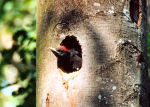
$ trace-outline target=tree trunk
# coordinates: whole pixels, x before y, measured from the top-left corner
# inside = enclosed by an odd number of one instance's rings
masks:
[[[147,11],[148,15],[147,13],[148,20],[148,24],[150,25],[150,0],[147,0],[147,7],[148,13]],[[150,31],[150,28],[147,30]]]
[[[37,97],[37,107],[137,107],[141,106],[145,107],[149,107],[147,95],[147,89],[146,85],[147,79],[146,34],[146,9],[145,11],[146,5],[145,0],[76,0],[38,0],[37,19],[37,93]],[[69,35],[74,35],[78,39],[82,49],[82,68],[78,71],[71,73],[65,73],[57,68],[57,59],[49,49],[49,47],[57,47],[61,42],[65,38],[63,37]]]

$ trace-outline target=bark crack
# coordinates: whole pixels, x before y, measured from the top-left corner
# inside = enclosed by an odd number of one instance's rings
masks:
[[[62,71],[62,70],[58,70],[60,71],[60,74],[62,78],[62,84],[67,91],[69,87],[68,83],[71,79],[72,80],[77,77],[80,73],[79,71],[71,73],[69,73],[69,74]]]
[[[50,103],[49,99],[50,101],[49,94],[50,93],[47,93],[46,102],[46,107],[49,107],[49,101]]]
[[[140,28],[142,19],[142,9],[141,0],[131,0],[130,3],[130,16],[133,23],[136,23],[138,28]]]
[[[71,107],[76,107],[76,105],[77,101],[75,100],[77,100],[76,97],[78,93],[79,92],[75,93],[74,93],[70,95],[70,94],[72,90],[70,86],[69,88],[69,83],[68,85],[69,81],[70,81],[77,77],[80,73],[79,71],[67,74],[68,73],[64,73],[62,70],[58,70],[60,71],[60,74],[62,78],[62,84],[65,89],[67,97],[70,101]],[[70,87],[70,91],[69,89]]]

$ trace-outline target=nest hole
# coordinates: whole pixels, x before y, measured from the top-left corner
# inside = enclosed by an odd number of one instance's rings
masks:
[[[71,73],[77,71],[79,71],[81,69],[82,65],[82,49],[80,44],[76,37],[74,35],[68,36],[70,35],[66,36],[64,40],[62,40],[62,43],[61,41],[60,46],[65,46],[68,50],[68,54],[69,52],[68,57],[70,59],[66,59],[65,62],[62,63],[64,63],[63,66],[61,65],[63,67],[60,67],[64,69],[62,70],[67,73]]]

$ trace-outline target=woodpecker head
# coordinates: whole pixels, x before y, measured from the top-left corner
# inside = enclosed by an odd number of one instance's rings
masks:
[[[68,53],[68,48],[67,48],[64,46],[60,46],[56,48],[54,48],[50,47],[50,49],[57,58],[62,57],[66,54]]]
[[[72,36],[66,36],[66,37],[61,43],[59,47],[55,48],[50,48],[50,49],[57,58],[57,67],[64,71],[65,72],[69,73],[80,70],[80,69],[82,66],[82,55],[81,44],[80,46],[79,42],[76,37]]]

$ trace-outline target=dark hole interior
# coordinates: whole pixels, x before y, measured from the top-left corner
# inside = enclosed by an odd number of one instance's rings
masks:
[[[138,23],[139,15],[139,0],[131,0],[130,3],[130,16],[133,23],[135,22],[137,24]]]
[[[68,50],[64,55],[62,58],[58,59],[58,67],[64,71],[64,72],[71,73],[77,71],[79,71],[81,69],[82,65],[82,51],[81,46],[79,42],[75,36],[71,35],[72,36],[66,36],[64,40],[60,43],[61,46],[65,46]]]

